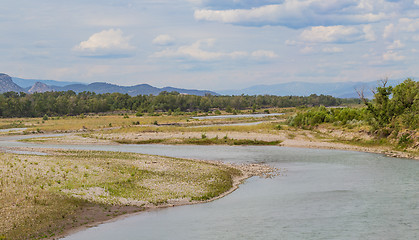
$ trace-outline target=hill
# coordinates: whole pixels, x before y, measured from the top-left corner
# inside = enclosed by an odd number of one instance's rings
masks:
[[[23,88],[30,88],[38,82],[45,84],[49,86],[59,86],[61,87],[73,84],[79,84],[79,82],[71,82],[50,80],[34,79],[26,79],[14,77],[12,77],[13,82]]]
[[[25,90],[13,82],[11,77],[6,74],[2,73],[0,73],[0,93],[9,92],[11,91],[16,92],[25,92]]]
[[[294,82],[269,85],[257,85],[238,90],[227,90],[217,91],[221,94],[230,95],[239,95],[243,94],[248,95],[261,95],[268,94],[266,95],[289,96],[289,95],[296,96],[308,96],[312,94],[317,94],[330,95],[334,97],[345,98],[359,98],[356,89],[364,88],[365,97],[372,98],[373,96],[371,89],[375,89],[379,85],[379,81],[372,81],[370,82],[347,82],[325,83]],[[390,80],[389,84],[394,86],[401,82],[401,80]]]
[[[215,95],[219,95],[218,93],[206,90],[186,89],[170,87],[159,88],[146,84],[141,84],[133,86],[121,86],[104,82],[97,82],[89,84],[85,84],[74,82],[63,82],[51,80],[27,79],[11,77],[5,74],[0,74],[0,93],[10,91],[31,93],[35,92],[58,91],[67,91],[71,90],[77,93],[85,91],[94,92],[99,94],[108,93],[118,93],[129,94],[130,96],[145,95],[150,95],[148,94],[156,95],[164,91],[170,92],[175,91],[184,94],[203,96],[207,94]]]

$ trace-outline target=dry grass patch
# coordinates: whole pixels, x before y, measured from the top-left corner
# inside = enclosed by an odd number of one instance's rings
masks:
[[[188,202],[196,200],[206,200],[216,197],[233,187],[233,177],[242,175],[241,171],[231,166],[200,161],[162,157],[138,154],[114,152],[84,151],[66,151],[50,150],[51,155],[45,156],[20,155],[12,154],[0,154],[0,236],[7,239],[21,239],[51,237],[71,228],[97,221],[97,214],[101,211],[101,217],[106,219],[125,212],[123,205],[132,205],[137,206],[128,211],[139,211],[142,207],[147,207],[179,201]]]

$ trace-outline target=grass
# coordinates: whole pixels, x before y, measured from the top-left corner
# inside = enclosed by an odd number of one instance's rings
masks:
[[[28,131],[32,131],[38,127],[41,131],[51,132],[52,131],[60,131],[64,132],[69,131],[74,131],[82,129],[87,130],[91,130],[111,128],[116,128],[129,126],[133,124],[138,122],[142,124],[151,124],[157,121],[163,124],[174,122],[186,122],[187,117],[183,116],[143,116],[139,117],[132,115],[127,118],[126,119],[126,115],[110,115],[102,116],[95,115],[91,116],[87,116],[79,117],[75,116],[69,117],[54,118],[43,122],[42,121],[32,129]]]
[[[111,129],[115,132],[120,132],[153,131],[157,128],[161,131],[174,131],[183,130],[188,131],[190,130],[178,126],[194,126],[202,124],[212,124],[235,123],[256,121],[263,118],[253,118],[217,119],[201,120],[191,119],[191,115],[164,115],[150,116],[152,115],[137,116],[133,114],[129,115],[87,115],[73,116],[51,117],[46,120],[42,118],[20,118],[0,119],[0,129],[6,128],[27,127],[27,133],[44,132],[52,132],[57,131],[62,132],[100,130]],[[248,128],[241,128],[237,125],[235,129],[233,126],[232,130],[242,131],[251,131],[256,126],[248,126]],[[284,116],[269,117],[272,119],[284,119]],[[221,131],[228,131],[228,128],[222,127]],[[199,131],[201,130],[198,128],[190,131]],[[143,125],[149,125],[147,128]],[[217,129],[216,125],[213,129]]]
[[[160,125],[152,126],[129,126],[117,129],[113,129],[102,132],[105,133],[118,133],[122,134],[127,133],[155,132],[202,132],[206,131],[211,132],[211,131],[226,132],[258,132],[263,133],[261,132],[269,133],[267,132],[277,131],[277,123],[272,123],[268,122],[255,125],[239,126],[241,125],[225,126],[211,126],[199,125],[203,123],[210,125],[211,124],[225,124],[225,119],[222,123],[218,120],[205,121],[207,122],[200,121],[196,121],[189,125],[194,127],[172,125],[174,126],[158,126]],[[232,123],[249,122],[249,118],[247,121],[230,121],[226,123],[228,123]]]
[[[139,211],[142,205],[150,203],[156,205],[168,202],[172,199],[207,200],[219,195],[232,187],[233,176],[240,176],[241,171],[228,166],[199,161],[128,153],[91,151],[55,151],[49,151],[50,155],[44,156],[8,154],[0,154],[0,221],[0,236],[6,239],[23,239],[44,238],[58,235],[67,229],[86,224],[95,220],[98,214],[104,218],[122,214],[125,205],[136,205],[133,211]]]
[[[17,122],[8,123],[1,125],[0,124],[0,129],[16,128],[23,128],[26,126],[22,123],[17,121]]]

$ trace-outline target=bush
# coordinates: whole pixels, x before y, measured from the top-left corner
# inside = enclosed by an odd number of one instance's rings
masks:
[[[297,113],[297,114],[287,119],[287,123],[291,126],[301,127],[306,126],[315,126],[324,123],[332,123],[335,125],[345,125],[351,123],[362,121],[365,119],[365,114],[363,109],[344,108],[338,109],[327,109],[323,106],[316,108],[312,108],[306,111]]]

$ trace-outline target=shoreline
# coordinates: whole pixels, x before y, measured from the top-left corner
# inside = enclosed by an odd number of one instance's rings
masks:
[[[383,154],[389,157],[405,158],[419,160],[419,154],[415,154],[404,151],[395,150],[387,146],[358,146],[354,144],[340,142],[335,138],[331,137],[323,139],[319,139],[313,136],[314,132],[306,130],[288,131],[278,134],[246,132],[206,132],[205,134],[208,139],[214,138],[225,135],[234,140],[247,140],[271,142],[280,141],[280,143],[275,145],[269,144],[264,145],[302,148],[323,149],[329,149],[353,151],[379,154]],[[146,141],[151,141],[148,143],[145,142],[140,144],[190,145],[201,145],[199,144],[189,144],[181,141],[193,138],[199,139],[203,133],[197,132],[189,132],[177,133],[160,132],[158,133],[122,134],[121,137],[128,139],[127,143],[117,143],[118,140],[112,139],[113,135],[110,135],[107,139],[90,137],[84,137],[77,134],[71,133],[63,137],[49,138],[29,142],[52,144],[57,145],[62,144],[77,145],[82,142],[89,145],[105,145],[136,144],[135,140]],[[201,144],[204,145],[230,145],[228,144]],[[162,142],[153,143],[152,140],[162,140]],[[296,133],[297,136],[292,138],[288,136]],[[265,144],[253,144],[256,146]],[[251,146],[252,144],[242,144]]]
[[[217,196],[207,200],[199,201],[177,201],[169,203],[158,205],[149,204],[145,206],[141,209],[137,211],[130,212],[113,217],[109,219],[105,220],[94,221],[88,224],[76,227],[77,228],[70,228],[58,235],[47,239],[50,240],[55,240],[60,239],[99,225],[113,222],[137,215],[138,215],[144,212],[147,212],[174,207],[191,205],[207,203],[220,199],[232,193],[238,189],[241,184],[248,179],[252,177],[264,177],[269,178],[274,176],[279,175],[279,169],[274,168],[267,165],[257,164],[253,164],[237,165],[215,161],[203,160],[199,160],[195,159],[193,160],[207,162],[212,164],[221,165],[232,167],[238,169],[242,172],[242,176],[233,176],[232,179],[233,183],[231,188],[225,192]],[[134,206],[126,205],[125,207],[136,207]]]
[[[244,175],[232,177],[233,182],[231,188],[227,191],[213,198],[202,201],[189,201],[185,200],[171,201],[168,203],[156,206],[151,204],[141,207],[130,205],[116,205],[115,207],[125,208],[127,209],[132,208],[132,210],[117,216],[111,216],[110,218],[103,220],[93,221],[85,225],[67,229],[55,236],[47,239],[59,239],[76,233],[98,225],[116,221],[148,211],[152,211],[160,209],[181,206],[198,204],[211,202],[224,197],[234,192],[246,180],[254,176],[262,176],[257,174],[257,173],[240,169]],[[293,139],[288,138],[283,140],[282,143],[276,146],[300,148],[323,149],[328,149],[349,151],[364,152],[378,154],[383,154],[391,157],[404,158],[416,160],[419,160],[419,157],[410,155],[406,153],[396,151],[380,146],[365,147],[330,141],[330,139],[309,139],[299,138],[302,136],[298,136]],[[62,144],[79,144],[81,143],[80,139],[91,139],[87,144],[95,145],[99,144],[104,145],[120,145],[110,140],[106,140],[82,137],[75,134],[69,134],[62,138],[64,142],[55,142],[57,145]],[[200,161],[209,162],[213,164],[219,164],[240,168],[240,165],[235,165],[213,161],[197,160]],[[235,133],[244,137],[247,135],[243,133]],[[262,135],[262,139],[270,134],[258,134]],[[49,142],[48,141],[39,141],[40,144]],[[68,135],[70,138],[70,142],[65,142],[69,140],[69,139],[65,140]],[[18,147],[14,149],[25,149],[25,147]],[[32,150],[40,148],[29,148]],[[44,151],[48,151],[48,149],[44,149]],[[38,136],[34,135],[35,139]],[[158,135],[164,134],[163,132]]]

